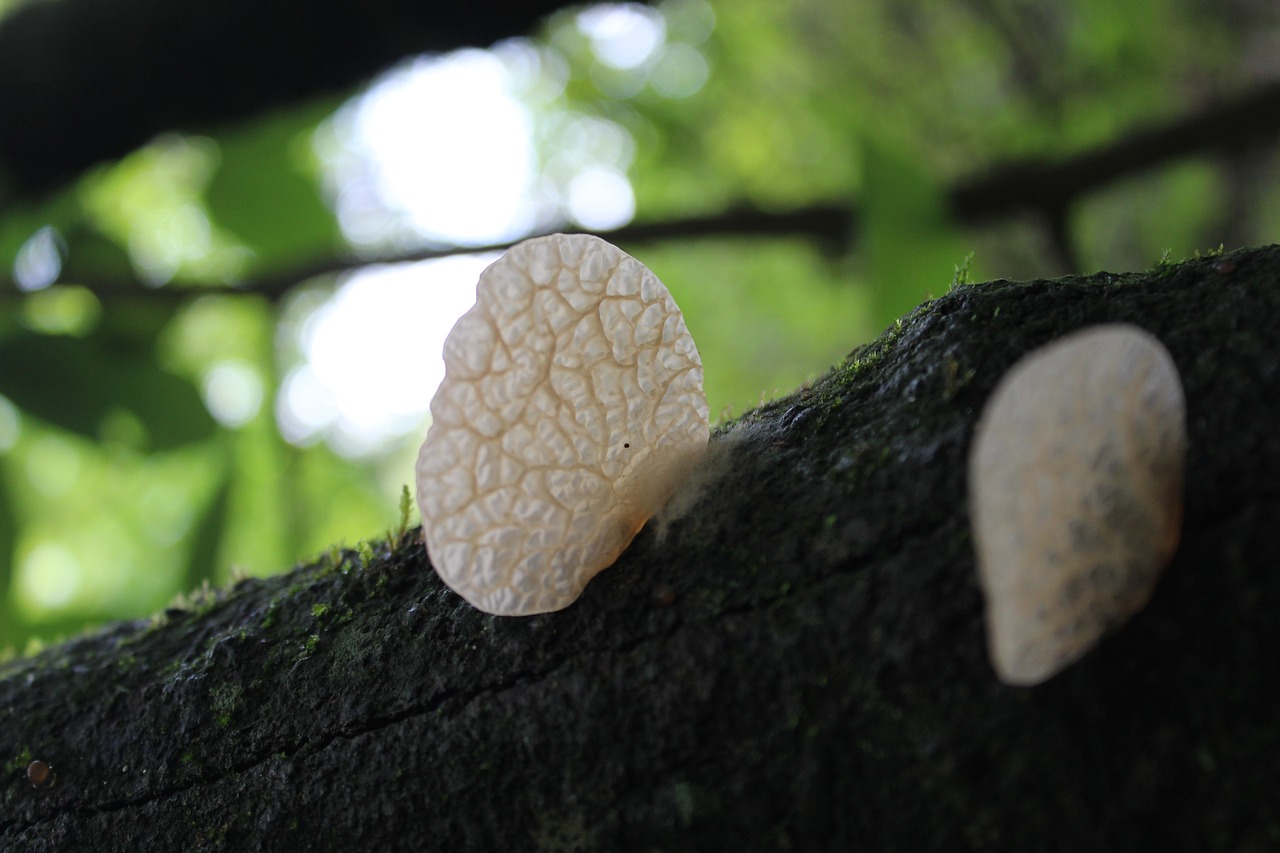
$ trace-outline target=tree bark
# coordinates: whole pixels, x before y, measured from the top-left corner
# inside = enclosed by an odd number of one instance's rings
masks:
[[[528,618],[488,617],[461,601],[431,572],[416,531],[359,552],[347,550],[278,578],[245,580],[210,600],[151,622],[118,624],[5,665],[0,683],[0,754],[8,763],[0,800],[0,847],[33,851],[223,849],[564,850],[808,849],[965,850],[1266,849],[1280,837],[1280,719],[1267,694],[1280,677],[1280,548],[1278,544],[1280,247],[1267,247],[1130,274],[962,286],[929,303],[816,382],[716,430],[710,457],[663,524],[651,524],[567,611]],[[1169,347],[1186,387],[1190,444],[1183,543],[1146,609],[1075,665],[1035,688],[1005,687],[989,666],[966,507],[966,454],[977,415],[999,377],[1028,350],[1086,324],[1136,322]],[[52,764],[57,785],[35,788],[25,777],[30,760]]]

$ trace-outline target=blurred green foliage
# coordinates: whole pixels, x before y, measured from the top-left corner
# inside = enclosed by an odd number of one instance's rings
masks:
[[[856,204],[861,217],[847,253],[794,236],[674,240],[634,250],[672,289],[702,350],[713,418],[740,412],[821,372],[928,295],[944,292],[976,249],[972,279],[1058,275],[1042,224],[1031,217],[964,231],[947,217],[946,188],[1011,157],[1063,157],[1256,82],[1259,52],[1280,30],[1273,4],[1240,0],[1225,11],[1195,0],[904,0],[845,3],[832,0],[670,0],[629,10],[660,36],[639,62],[612,62],[576,10],[559,14],[520,52],[504,51],[532,120],[539,165],[547,185],[565,184],[585,158],[627,170],[642,222],[714,213],[746,204],[770,212],[827,201]],[[424,424],[356,459],[319,440],[286,439],[276,416],[286,377],[302,363],[308,324],[343,279],[305,272],[351,258],[314,136],[345,99],[291,106],[237,127],[163,137],[47,198],[0,208],[0,647],[63,634],[104,619],[142,617],[203,582],[225,583],[234,569],[273,573],[334,544],[376,536],[399,523],[399,501]],[[1126,179],[1080,200],[1069,213],[1071,250],[1087,268],[1146,268],[1167,249],[1177,258],[1228,241],[1271,242],[1280,228],[1275,147],[1248,164],[1191,159]],[[403,249],[401,222],[384,249]],[[397,393],[429,396],[431,389],[403,386]]]
[[[333,103],[318,103],[272,115],[253,125],[218,139],[218,166],[211,176],[204,195],[210,217],[252,253],[254,272],[276,271],[331,256],[341,247],[341,232],[316,179],[320,167],[308,138],[316,125],[334,112]],[[246,193],[252,187],[253,201],[247,204]]]

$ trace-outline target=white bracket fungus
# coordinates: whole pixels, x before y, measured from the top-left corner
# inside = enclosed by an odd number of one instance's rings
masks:
[[[670,292],[645,266],[612,245],[594,236],[555,234],[516,245],[480,275],[476,305],[456,323],[444,345],[446,376],[431,403],[432,423],[417,462],[417,494],[429,556],[442,580],[480,610],[499,615],[526,615],[563,609],[578,598],[590,578],[613,563],[656,510],[660,509],[709,442],[708,414],[700,357]]]
[[[1166,348],[1147,332],[1129,325],[1103,325],[1071,334],[1028,355],[1003,378],[984,409],[971,452],[969,470],[970,508],[981,585],[985,597],[989,651],[997,675],[1007,684],[1030,685],[1042,682],[1087,653],[1107,631],[1116,629],[1147,604],[1159,574],[1175,552],[1180,533],[1186,444],[1184,395],[1176,368]]]

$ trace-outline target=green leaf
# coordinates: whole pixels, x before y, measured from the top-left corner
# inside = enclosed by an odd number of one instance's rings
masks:
[[[163,370],[155,362],[117,346],[100,331],[83,338],[15,330],[0,338],[0,392],[25,411],[72,432],[98,440],[122,413],[143,429],[145,442],[152,449],[165,450],[209,438],[218,428],[191,382]]]
[[[133,281],[137,276],[127,251],[124,247],[92,226],[81,224],[71,229],[64,236],[66,247],[59,281],[70,283],[95,283],[101,281]]]
[[[337,220],[323,199],[307,146],[316,124],[332,112],[336,104],[327,101],[271,115],[252,126],[219,138],[220,163],[206,191],[206,202],[211,216],[220,227],[233,234],[257,255],[254,266],[258,272],[278,269],[326,254],[339,244]]]

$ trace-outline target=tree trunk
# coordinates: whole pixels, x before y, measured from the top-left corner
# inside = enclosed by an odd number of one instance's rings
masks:
[[[1264,849],[1280,843],[1280,719],[1267,694],[1280,677],[1279,501],[1280,247],[1267,247],[1135,274],[963,286],[926,305],[821,379],[716,431],[711,459],[663,525],[651,524],[567,611],[528,618],[487,617],[457,598],[431,571],[416,531],[268,579],[244,581],[208,600],[149,622],[119,624],[5,665],[0,686],[0,755],[8,762],[0,811],[0,847],[33,851],[254,849],[535,850],[833,849],[956,850]],[[996,381],[1025,352],[1080,326],[1118,320],[1145,326],[1170,348],[1186,388],[1190,444],[1183,543],[1145,610],[1074,666],[1032,689],[1003,686],[989,665],[966,506],[965,460],[975,420]],[[25,774],[33,759],[52,764],[57,784],[35,788]]]

